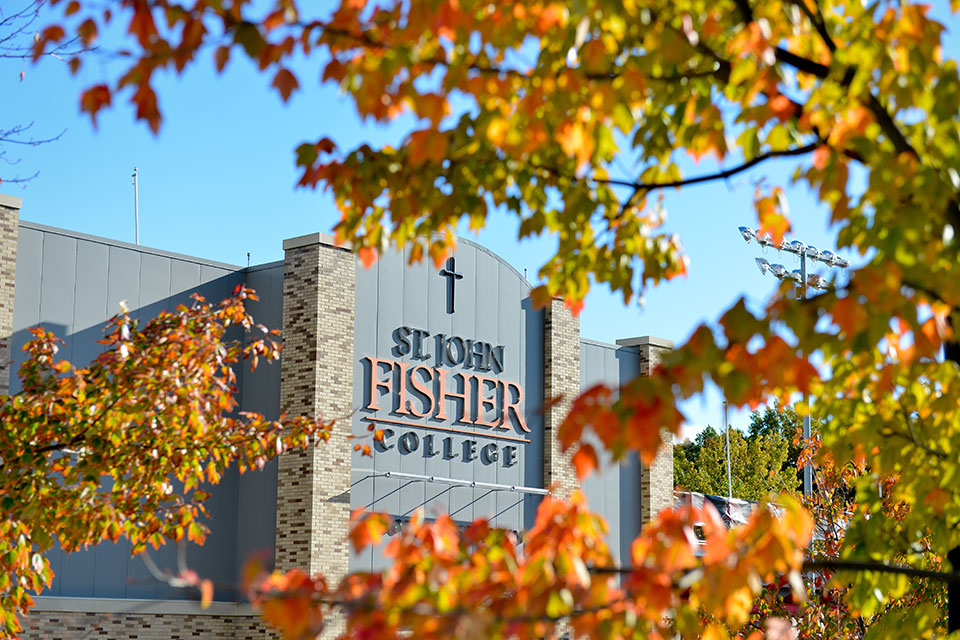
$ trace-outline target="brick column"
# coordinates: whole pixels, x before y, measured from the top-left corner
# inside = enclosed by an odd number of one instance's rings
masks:
[[[551,305],[545,310],[544,327],[545,397],[547,401],[561,395],[563,400],[551,405],[544,415],[544,481],[547,488],[555,484],[556,494],[565,497],[580,486],[569,455],[562,453],[556,435],[560,425],[580,391],[580,336],[579,319],[570,312],[561,300],[552,300]]]
[[[11,345],[12,341],[15,279],[18,238],[18,221],[21,204],[21,198],[0,194],[0,394],[9,394],[12,363]]]
[[[324,233],[284,240],[283,352],[281,362],[281,408],[292,415],[308,415],[337,420],[331,440],[308,450],[297,450],[282,454],[279,461],[277,499],[276,564],[278,569],[303,568],[313,573],[321,572],[334,587],[348,571],[348,539],[350,471],[351,467],[350,415],[353,399],[354,316],[356,259],[353,254]]]
[[[672,435],[664,434],[666,441],[659,450],[651,466],[641,465],[641,523],[647,523],[662,510],[673,506],[673,450]],[[640,355],[640,376],[649,376],[661,361],[663,356],[673,348],[673,343],[669,340],[648,336],[618,340],[617,345],[637,348]]]

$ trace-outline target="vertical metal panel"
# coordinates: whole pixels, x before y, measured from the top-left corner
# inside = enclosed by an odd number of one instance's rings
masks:
[[[619,514],[621,507],[620,484],[620,464],[612,462],[612,456],[604,450],[603,458],[604,514],[609,526],[608,540],[614,555],[615,559],[619,560],[620,539]],[[618,387],[620,383],[616,358],[616,349],[606,348],[602,350],[603,364],[603,379],[606,384],[614,388]]]
[[[159,584],[147,569],[141,556],[132,556],[127,562],[126,589],[126,598],[143,599],[156,599],[159,594]],[[162,562],[157,551],[148,546],[147,552],[157,561]]]
[[[497,317],[498,321],[498,339],[494,344],[512,345],[504,351],[504,364],[503,379],[522,383],[521,364],[523,359],[521,322],[522,312],[522,283],[512,270],[488,254],[482,253],[485,259],[496,265],[498,277]],[[489,500],[488,511],[483,511],[484,504],[478,504],[477,515],[495,516],[495,526],[520,530],[520,516],[524,499],[522,494],[510,492],[498,492]],[[518,464],[506,468],[498,458],[504,441],[487,441],[497,446],[498,460],[487,465],[481,459],[479,469],[488,472],[493,482],[509,485],[522,485],[523,467],[526,462],[526,456],[520,456]],[[526,437],[511,429],[509,436]],[[526,453],[530,445],[520,445]]]
[[[365,375],[360,361],[362,357],[376,355],[377,321],[379,298],[377,294],[380,263],[376,263],[367,270],[358,259],[356,270],[354,357],[354,407],[359,409],[352,419],[352,433],[360,438],[369,432],[366,427],[370,423],[361,419],[370,414],[363,410]],[[380,454],[376,454],[373,459],[360,456],[360,452],[353,452],[352,459],[350,497],[352,509],[360,508],[375,509],[374,498],[374,462]],[[351,571],[373,571],[373,551],[369,548],[358,554],[350,546],[349,567]]]
[[[109,264],[107,310],[107,316],[111,317],[120,311],[121,303],[125,302],[133,317],[137,318],[137,311],[140,306],[139,293],[140,271],[140,253],[126,248],[111,246],[109,250]]]
[[[22,350],[23,345],[33,336],[27,330],[40,322],[40,297],[42,270],[43,234],[35,229],[19,228],[14,299],[14,310],[12,348],[13,367],[11,373],[10,388],[13,395],[22,389],[20,378],[17,374],[19,367],[25,356]]]
[[[54,234],[45,234],[42,261],[42,277],[40,291],[40,306],[41,322],[46,328],[67,342],[58,355],[67,361],[72,358],[71,342],[69,338],[72,333],[76,274],[76,239]]]
[[[422,363],[427,366],[432,367],[437,365],[437,346],[433,339],[438,334],[449,336],[452,331],[452,318],[446,311],[447,289],[447,280],[439,275],[439,271],[432,262],[426,262],[424,281],[419,286],[425,287],[427,294],[427,324],[422,328],[434,334],[429,338],[429,353],[432,357]],[[436,509],[446,503],[447,513],[453,513],[472,500],[472,490],[460,487],[435,487],[434,495],[440,494],[434,502]],[[437,457],[434,467],[436,473],[444,477],[455,477],[455,463],[462,455],[462,449],[452,447],[450,458],[443,451],[443,444],[448,436],[438,431],[435,439],[441,452]],[[456,408],[452,401],[445,404],[448,415]],[[456,439],[451,438],[451,443]]]
[[[121,540],[116,543],[106,542],[97,545],[92,552],[94,556],[94,580],[93,597],[102,598],[126,598],[126,583],[128,572],[128,564],[132,561],[130,553],[131,545],[125,540]]]
[[[602,364],[603,348],[589,343],[580,343],[580,369],[581,389],[588,389],[597,384],[603,382],[603,373]],[[582,487],[588,503],[592,510],[605,517],[605,502],[603,498],[604,486],[604,465],[599,466],[601,467],[582,481]],[[585,436],[585,441],[592,445],[597,445],[599,441],[588,432]],[[602,463],[605,453],[602,449],[598,449]]]
[[[527,436],[531,442],[525,448],[522,472],[523,484],[529,487],[542,487],[544,482],[544,447],[545,437],[543,428],[544,380],[544,310],[534,310],[532,298],[527,297],[522,301],[523,317],[523,349],[525,356],[522,363],[523,370],[521,381],[526,391],[526,416],[527,424],[531,431]],[[529,495],[524,498],[523,517],[520,528],[524,530],[532,527],[541,498],[533,495]],[[524,282],[522,287],[528,295],[527,286]]]
[[[201,487],[211,494],[205,504],[210,516],[203,521],[210,531],[202,548],[190,543],[187,548],[187,556],[188,566],[196,571],[199,575],[210,579],[222,588],[216,590],[215,599],[234,599],[235,594],[228,585],[240,584],[239,575],[237,571],[237,542],[239,473],[235,466],[225,471],[218,485],[206,485]],[[183,598],[191,595],[185,591],[181,591]],[[174,550],[176,546],[168,542],[167,546]]]
[[[640,470],[638,457],[633,455],[614,465],[609,453],[602,450],[600,469],[584,481],[584,490],[591,508],[605,517],[610,527],[608,539],[615,559],[620,562],[629,557],[630,543],[640,532]],[[586,389],[598,383],[603,383],[617,388],[639,374],[639,356],[636,350],[588,342],[581,342],[581,389]],[[599,440],[594,436],[589,436],[585,439],[595,445],[600,450]]]
[[[64,554],[60,569],[59,595],[65,597],[94,597],[95,554],[89,550],[83,551]]]
[[[393,330],[402,325],[424,328],[427,314],[426,303],[426,292],[423,284],[429,273],[426,262],[408,266],[410,254],[408,249],[403,252],[392,252],[383,268],[396,269],[401,277],[399,290],[401,299],[388,298],[387,302],[392,308],[388,310],[381,307],[380,316],[388,322],[388,326],[382,326],[377,339],[386,339],[386,343],[378,344],[378,352],[385,354],[390,352],[393,341]],[[399,494],[399,515],[409,517],[416,510],[426,506],[427,490],[424,482],[402,482]],[[423,475],[426,471],[427,460],[424,456],[423,443],[425,432],[419,429],[401,429],[402,433],[410,433],[419,440],[418,450],[408,453],[400,452],[399,460],[400,464],[399,471],[409,473]],[[409,416],[395,413],[392,417],[401,420],[410,420]],[[395,384],[402,384],[399,375],[394,380]],[[398,411],[407,411],[404,407],[397,405]],[[400,450],[403,445],[398,441],[396,450]],[[396,316],[390,315],[396,310],[400,313]]]
[[[639,535],[641,527],[641,470],[639,458],[636,453],[630,453],[620,466],[620,489],[621,507],[618,512],[620,532],[620,554],[618,560],[622,563],[630,560],[630,544]],[[622,385],[640,374],[640,362],[639,353],[633,349],[622,348],[617,351],[618,361],[618,377]]]
[[[431,260],[424,260],[420,264],[407,268],[411,271],[409,279],[412,286],[408,289],[406,297],[410,299],[411,305],[405,307],[409,326],[425,330],[434,326],[433,322],[438,318],[438,307],[447,303],[445,290],[439,291],[431,280],[440,279]],[[450,496],[455,489],[447,485],[424,483],[424,489],[426,504],[424,508],[427,517],[434,517],[450,511]],[[424,450],[425,474],[448,478],[450,474],[450,461],[445,459],[442,453],[429,455],[424,441]],[[424,438],[429,437],[435,451],[441,451],[440,446],[443,436],[442,432],[431,432],[423,430]],[[436,358],[429,360],[415,362],[431,367],[436,363]],[[462,295],[457,302],[464,300]],[[456,256],[460,259],[460,250]],[[461,488],[459,493],[466,493]]]
[[[190,295],[200,284],[201,265],[196,263],[178,260],[172,260],[170,267],[170,293],[169,310],[174,311],[179,304],[189,306],[193,303]]]
[[[394,329],[403,324],[403,309],[402,300],[404,293],[403,279],[404,273],[402,255],[394,251],[390,251],[380,257],[378,264],[378,301],[375,354],[388,357]],[[412,486],[412,481],[378,477],[374,481],[376,499],[374,510],[395,514],[403,513],[401,502],[402,488]],[[399,445],[374,457],[375,470],[400,470],[402,463]],[[377,401],[382,408],[380,415],[394,419],[398,417],[393,410],[393,393],[387,393],[382,391]],[[401,426],[392,427],[396,433],[394,440],[397,443],[409,429]],[[370,373],[379,379],[386,375],[385,366],[377,372]]]
[[[141,257],[140,274],[140,289],[139,306],[142,318],[153,318],[161,311],[166,309],[171,292],[171,258],[144,253]]]
[[[103,324],[107,317],[107,278],[109,270],[109,248],[103,244],[79,239],[77,249],[76,272],[76,289],[74,313],[73,344],[73,362],[79,366],[85,366],[102,352],[102,346],[96,343],[103,335]]]
[[[53,546],[47,553],[46,556],[49,562],[49,566],[54,575],[49,589],[45,592],[52,596],[60,596],[60,591],[61,579],[60,577],[63,559],[63,552],[56,540]]]
[[[499,343],[498,325],[495,310],[499,294],[499,281],[496,263],[491,261],[489,255],[464,242],[458,246],[455,256],[455,271],[463,275],[463,279],[455,281],[455,313],[449,316],[451,325],[448,337],[456,336],[465,339],[487,341],[494,345]],[[457,503],[451,503],[451,512],[457,521],[470,522],[479,517],[492,517],[495,513],[496,499],[494,493],[485,488],[468,489],[464,488],[451,491]],[[467,461],[468,450],[464,445],[458,448],[459,457],[451,461],[451,473],[453,477],[489,483],[496,481],[496,470],[490,468],[477,459]],[[458,372],[465,374],[483,373],[470,368],[448,365],[452,375]],[[469,432],[484,434],[490,429],[467,424],[457,426]],[[468,437],[460,439],[476,441],[477,455],[487,439],[482,437],[472,438]],[[474,394],[469,412],[479,411],[479,405]],[[432,276],[442,281],[445,288],[448,280],[440,276],[437,271],[433,270]],[[445,309],[446,290],[442,299],[433,304]],[[478,383],[474,380],[471,385],[475,390]]]
[[[277,463],[273,460],[262,469],[241,474],[237,480],[236,538],[235,577],[241,576],[243,567],[254,555],[272,557],[274,552],[276,528]],[[270,329],[282,329],[283,267],[280,263],[269,267],[246,271],[246,286],[255,289],[260,301],[249,301],[247,308],[255,320]],[[279,418],[280,364],[261,361],[255,372],[248,365],[243,368],[241,379],[241,408],[261,413],[268,419]]]

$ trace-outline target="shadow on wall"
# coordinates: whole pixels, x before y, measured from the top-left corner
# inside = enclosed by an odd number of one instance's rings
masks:
[[[212,303],[227,297],[239,282],[257,288],[262,299],[248,307],[257,321],[277,329],[281,322],[282,264],[244,270],[232,270],[190,259],[48,229],[29,224],[20,227],[12,345],[11,394],[22,390],[18,367],[25,357],[22,347],[33,337],[27,328],[41,325],[65,341],[59,356],[77,366],[85,366],[105,348],[96,342],[102,338],[106,319],[119,311],[119,301],[128,300],[133,318],[141,323],[181,304],[191,304],[191,294],[198,293]],[[210,534],[203,548],[190,544],[185,553],[188,566],[219,585],[214,599],[228,602],[238,597],[231,585],[239,585],[242,566],[252,553],[267,550],[272,557],[275,535],[276,463],[260,472],[241,474],[232,468],[211,492],[208,502]],[[67,597],[170,599],[194,599],[197,594],[164,586],[153,578],[140,558],[130,556],[130,544],[122,540],[115,544],[108,541],[85,550],[67,554],[56,548],[49,553],[55,576],[53,586],[41,595]],[[260,412],[272,418],[278,417],[280,368],[278,363],[251,372],[245,367],[238,374],[238,393],[241,409]],[[157,565],[176,573],[177,549],[172,543],[150,553]],[[228,337],[243,339],[239,328]]]

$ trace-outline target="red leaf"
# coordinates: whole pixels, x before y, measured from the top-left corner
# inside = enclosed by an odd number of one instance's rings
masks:
[[[96,116],[98,111],[105,106],[110,106],[111,102],[111,93],[108,86],[102,84],[93,86],[82,93],[81,98],[81,110],[90,113],[94,128],[97,123]]]
[[[215,62],[218,73],[223,71],[230,57],[230,48],[226,46],[217,47],[214,58],[215,58]]]
[[[282,67],[274,77],[272,84],[273,87],[277,88],[286,103],[293,91],[299,88],[299,84],[297,79],[292,72]]]

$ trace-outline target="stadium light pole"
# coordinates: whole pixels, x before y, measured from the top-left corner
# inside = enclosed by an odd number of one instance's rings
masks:
[[[728,498],[732,501],[732,481],[731,458],[729,433],[730,427],[727,415],[727,402],[725,400],[723,406],[723,421],[725,426],[726,448],[727,477],[728,483]]]
[[[794,254],[800,258],[800,269],[789,271],[781,264],[773,264],[762,258],[756,258],[756,263],[763,274],[769,272],[781,280],[793,280],[797,285],[797,299],[806,299],[806,286],[825,291],[829,286],[825,279],[815,274],[807,274],[806,262],[808,258],[816,262],[820,262],[829,267],[847,268],[850,263],[829,250],[821,251],[814,246],[806,244],[798,240],[776,244],[769,233],[763,233],[741,225],[738,229],[742,237],[748,244],[754,239],[761,247],[771,247]],[[812,493],[812,469],[810,465],[805,465],[803,471],[803,490],[806,497]],[[803,434],[805,441],[812,437],[809,410],[803,419]],[[809,405],[807,394],[804,394],[804,402]]]

